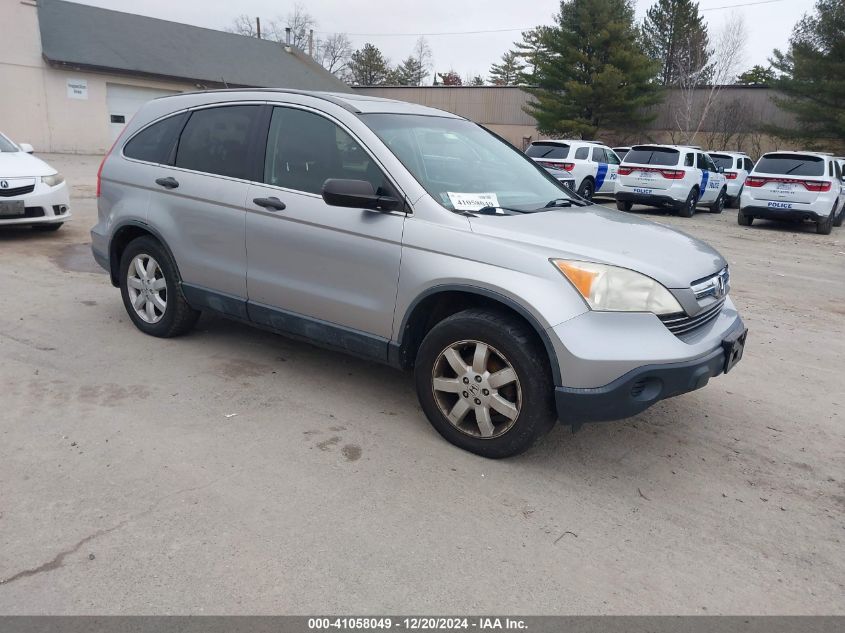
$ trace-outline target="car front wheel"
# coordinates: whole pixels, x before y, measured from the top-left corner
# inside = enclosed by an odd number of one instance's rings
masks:
[[[532,446],[552,428],[556,420],[553,382],[545,351],[528,325],[516,317],[503,312],[469,309],[446,318],[428,332],[419,349],[415,366],[415,378],[417,393],[424,412],[433,426],[444,438],[461,448],[488,458],[502,458],[519,454]]]
[[[710,205],[709,209],[711,213],[716,214],[721,214],[725,207],[726,193],[723,188],[718,195],[715,201]]]
[[[131,320],[142,332],[154,336],[166,338],[181,335],[192,329],[200,313],[190,307],[183,294],[177,268],[170,255],[157,240],[151,237],[141,237],[132,241],[126,248],[121,258],[120,275],[120,288],[124,304]]]
[[[593,181],[589,178],[585,178],[585,179],[581,184],[577,192],[579,196],[587,200],[592,200],[594,194],[595,188]]]

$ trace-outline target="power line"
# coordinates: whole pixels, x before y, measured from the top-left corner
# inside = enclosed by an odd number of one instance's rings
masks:
[[[379,33],[346,33],[346,35],[354,37],[428,37],[462,35],[471,35],[528,31],[535,27],[523,27],[519,28],[508,28],[465,31],[428,32],[420,33],[387,33],[383,32]],[[701,12],[709,11],[713,11],[783,2],[786,0],[755,0],[757,1],[746,2],[706,8],[700,8]],[[326,35],[334,33],[333,31],[315,31],[315,33]]]

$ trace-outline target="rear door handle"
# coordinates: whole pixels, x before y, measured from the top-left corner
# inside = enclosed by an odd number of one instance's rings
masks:
[[[286,205],[276,197],[269,197],[265,198],[256,198],[252,201],[257,205],[271,211],[280,211],[286,209]]]
[[[172,177],[165,177],[163,178],[158,178],[155,182],[159,185],[167,189],[176,189],[179,185],[178,181]]]

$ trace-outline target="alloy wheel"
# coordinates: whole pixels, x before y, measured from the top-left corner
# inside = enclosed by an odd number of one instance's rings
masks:
[[[489,439],[503,435],[517,422],[522,406],[522,393],[517,373],[504,355],[489,344],[474,340],[464,340],[452,344],[441,352],[432,368],[432,388],[435,401],[443,416],[458,430],[468,435],[482,439]]]
[[[130,263],[127,274],[127,289],[130,302],[138,317],[147,323],[154,324],[159,322],[164,316],[167,306],[167,284],[162,270],[157,261],[149,254],[139,253]]]

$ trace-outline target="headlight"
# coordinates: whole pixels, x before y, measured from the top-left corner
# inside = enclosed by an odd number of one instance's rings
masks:
[[[682,308],[673,295],[663,286],[652,278],[628,269],[595,263],[567,260],[550,260],[554,265],[574,286],[593,310],[610,311],[649,312],[660,315],[683,312]]]
[[[56,186],[64,182],[64,177],[59,173],[41,177],[41,182],[51,187]]]

